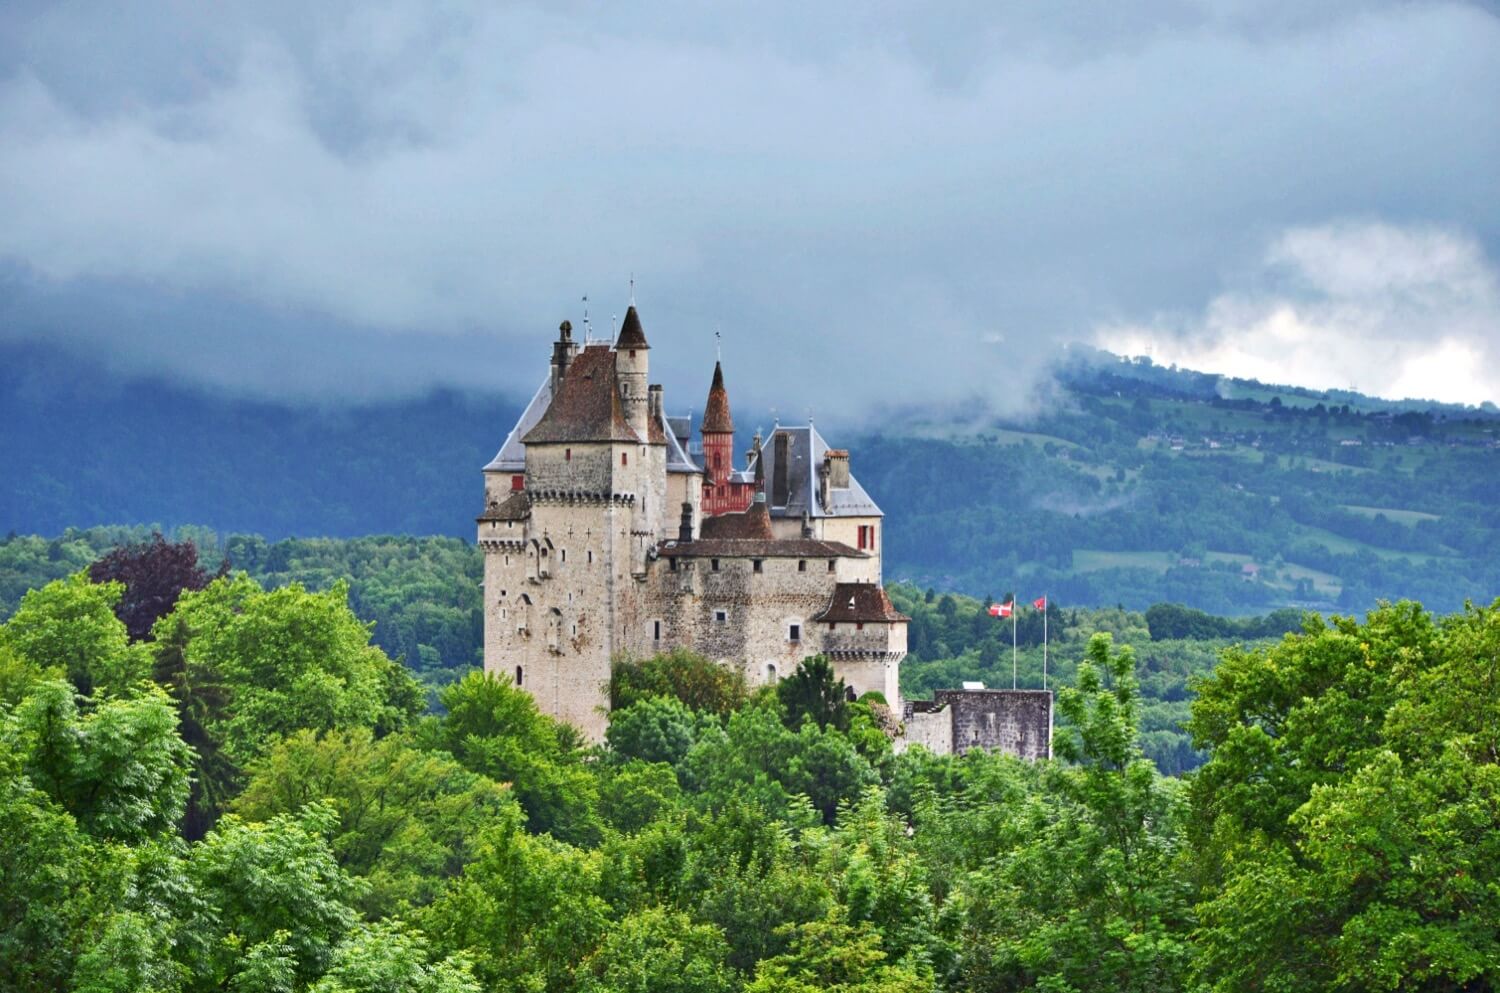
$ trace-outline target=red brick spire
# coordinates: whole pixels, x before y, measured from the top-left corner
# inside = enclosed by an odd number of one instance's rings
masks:
[[[734,433],[728,397],[724,382],[721,364],[717,361],[700,431],[704,433]]]

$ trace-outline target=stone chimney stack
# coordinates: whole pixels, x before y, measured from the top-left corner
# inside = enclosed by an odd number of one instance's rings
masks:
[[[663,386],[659,384],[651,384],[648,390],[648,415],[651,424],[661,424],[664,402]]]
[[[828,474],[829,486],[834,489],[847,489],[850,485],[850,476],[849,453],[846,449],[829,449],[825,454],[825,462],[828,467]]]
[[[570,321],[564,320],[559,327],[559,338],[554,344],[551,366],[551,392],[556,395],[569,366],[576,355],[578,346],[571,338],[572,327]]]
[[[681,514],[678,538],[678,542],[691,542],[693,538],[693,511],[691,502],[682,502],[681,507]]]

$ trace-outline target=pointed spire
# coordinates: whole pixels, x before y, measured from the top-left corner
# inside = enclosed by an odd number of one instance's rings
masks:
[[[700,430],[704,433],[733,433],[733,427],[727,390],[725,387],[721,362],[716,362],[711,386]]]
[[[649,348],[635,305],[631,305],[628,309],[616,341],[616,348],[644,349]]]

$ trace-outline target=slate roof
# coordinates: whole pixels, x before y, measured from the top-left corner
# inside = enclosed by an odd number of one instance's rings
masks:
[[[482,468],[487,472],[494,471],[521,473],[525,467],[524,446],[521,439],[539,422],[550,404],[552,397],[550,374],[544,380],[512,429],[494,458]]]
[[[714,372],[702,422],[701,431],[707,433],[730,433],[734,432],[727,391],[725,387],[721,363],[716,361]]]
[[[642,326],[635,306],[631,305],[627,310],[623,323],[616,341],[616,348],[639,349],[649,349],[649,345],[643,332]]]
[[[828,607],[812,619],[819,622],[876,622],[883,623],[906,622],[910,619],[895,608],[882,586],[875,583],[840,583],[835,586]]]
[[[556,394],[537,424],[521,438],[524,444],[571,442],[642,442],[627,422],[616,378],[614,351],[606,345],[588,345],[572,360]]]
[[[843,543],[799,538],[795,539],[752,540],[742,539],[700,539],[689,542],[665,541],[658,546],[659,556],[666,558],[698,558],[705,557],[738,558],[868,558],[867,554]]]
[[[777,426],[763,444],[760,457],[765,463],[764,472],[771,515],[778,518],[787,517],[800,519],[806,512],[809,517],[857,517],[884,516],[882,511],[851,473],[849,488],[830,488],[828,505],[824,506],[820,498],[817,471],[830,447],[813,426],[809,425],[796,427]],[[788,440],[788,498],[785,505],[777,505],[772,490],[776,460],[776,437],[784,434]]]
[[[775,540],[769,513],[765,502],[755,502],[743,513],[723,514],[704,518],[700,526],[701,540],[729,539],[736,540]]]

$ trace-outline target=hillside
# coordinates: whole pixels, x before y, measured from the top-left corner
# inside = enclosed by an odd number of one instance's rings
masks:
[[[1323,394],[1073,353],[1045,409],[1024,420],[952,423],[908,411],[862,437],[839,435],[853,451],[854,471],[887,511],[887,578],[971,594],[995,595],[1018,585],[1069,605],[1122,605],[1136,610],[1166,600],[1224,614],[1262,613],[1283,606],[1360,610],[1378,598],[1419,597],[1445,610],[1500,593],[1500,513],[1491,497],[1500,482],[1499,420],[1495,410],[1392,403],[1345,392]],[[344,537],[375,533],[469,535],[478,495],[477,471],[502,440],[519,406],[511,398],[443,393],[355,408],[321,409],[213,396],[161,381],[119,381],[104,370],[37,347],[2,346],[0,355],[0,531],[53,535],[71,527],[120,524],[205,525],[221,533]]]

